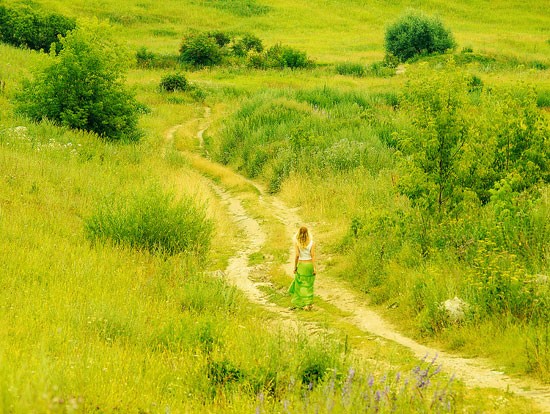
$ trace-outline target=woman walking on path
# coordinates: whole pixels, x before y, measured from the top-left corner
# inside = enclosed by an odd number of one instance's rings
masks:
[[[303,308],[306,310],[311,310],[313,301],[313,288],[316,274],[315,253],[315,244],[311,235],[307,227],[302,226],[297,233],[294,241],[295,247],[294,270],[294,280],[289,288],[289,292],[292,296],[291,302],[294,308]]]

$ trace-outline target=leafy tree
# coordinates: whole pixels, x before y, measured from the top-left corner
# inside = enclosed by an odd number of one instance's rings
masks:
[[[405,174],[400,184],[400,190],[425,211],[431,214],[436,213],[440,216],[453,210],[462,197],[463,186],[457,171],[463,155],[463,147],[468,142],[469,130],[463,108],[467,85],[464,79],[455,73],[445,72],[440,74],[433,73],[419,76],[408,84],[403,99],[402,107],[412,118],[413,129],[398,134],[399,149],[404,153],[403,161]]]
[[[393,55],[402,61],[405,61],[419,55],[437,53],[443,53],[449,49],[452,49],[455,45],[451,32],[445,28],[439,19],[414,12],[410,12],[388,27],[385,36],[385,44],[387,53]]]
[[[130,55],[113,42],[109,35],[110,28],[105,24],[90,22],[80,28],[69,32],[66,37],[61,39],[62,49],[58,56],[51,52],[49,64],[36,74],[34,81],[26,81],[17,97],[19,111],[36,121],[48,119],[62,126],[94,132],[103,137],[115,140],[135,140],[139,138],[137,126],[139,106],[133,95],[126,90],[123,80],[123,72],[130,64]]]

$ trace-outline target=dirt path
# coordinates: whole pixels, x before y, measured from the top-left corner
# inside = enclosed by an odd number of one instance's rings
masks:
[[[465,359],[421,344],[401,334],[386,321],[360,301],[354,292],[341,286],[340,282],[321,276],[316,281],[315,294],[327,302],[350,315],[346,320],[363,331],[397,343],[411,350],[418,359],[428,356],[430,359],[436,356],[444,371],[460,379],[469,387],[492,388],[513,393],[531,399],[545,413],[550,413],[550,388],[525,379],[515,379],[491,368],[488,361],[479,358]],[[248,256],[252,253],[260,251],[266,239],[266,235],[260,223],[249,215],[238,196],[231,195],[218,185],[212,183],[212,188],[226,205],[228,211],[244,236],[243,248],[232,257],[225,272],[227,280],[242,290],[251,301],[266,307],[280,315],[282,319],[296,321],[293,312],[269,302],[260,289],[261,283],[253,281],[249,276],[254,272],[258,271],[257,267],[249,265]],[[256,183],[249,181],[260,193],[258,200],[288,231],[289,246],[293,231],[303,222],[295,209],[288,208],[280,199],[269,195]],[[289,247],[289,259],[285,269],[288,275],[292,276],[292,249]],[[202,141],[203,134],[208,125],[207,119],[196,136]],[[172,139],[178,127],[173,127],[167,133],[167,142]],[[210,114],[208,109],[205,114],[206,119]]]

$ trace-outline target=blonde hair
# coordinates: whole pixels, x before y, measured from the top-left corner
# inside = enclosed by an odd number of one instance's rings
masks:
[[[311,239],[311,237],[307,227],[303,226],[301,226],[296,236],[296,240],[299,246],[303,248],[305,248],[309,243]]]

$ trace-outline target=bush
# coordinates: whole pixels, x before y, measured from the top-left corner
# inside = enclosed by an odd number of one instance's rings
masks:
[[[249,66],[260,69],[271,68],[289,68],[293,69],[298,68],[305,68],[311,66],[312,62],[307,57],[306,53],[284,45],[276,44],[263,53],[261,54],[252,54],[249,58]]]
[[[217,45],[221,48],[225,47],[227,45],[231,42],[231,37],[227,34],[225,32],[219,31],[211,31],[213,32],[208,32],[207,35],[215,40]]]
[[[36,12],[26,6],[14,8],[8,8],[4,6],[0,6],[0,41],[19,47],[26,47],[35,50],[39,50],[50,51],[51,46],[54,45],[54,51],[59,52],[60,50],[59,35],[64,36],[71,30],[75,29],[76,25],[75,20],[56,14],[48,14]]]
[[[232,52],[235,56],[239,56],[242,57],[246,56],[251,52],[261,53],[264,49],[261,39],[250,33],[246,33],[239,39],[235,41],[231,48]]]
[[[186,198],[175,202],[173,196],[152,188],[128,198],[121,198],[109,200],[101,205],[94,214],[85,221],[85,231],[88,238],[92,241],[98,240],[103,241],[109,240],[114,243],[149,251],[153,253],[170,254],[184,253],[204,256],[209,250],[213,227],[211,221],[207,219],[204,209],[197,207],[191,198]]]
[[[61,126],[93,132],[103,137],[115,140],[137,140],[140,135],[137,124],[140,107],[136,100],[125,88],[122,79],[122,72],[131,60],[120,47],[109,41],[108,26],[100,24],[86,28],[81,28],[70,32],[61,42],[63,48],[50,64],[37,74],[33,82],[26,81],[21,92],[17,95],[18,111],[36,121],[47,119]],[[101,38],[101,43],[96,42]]]
[[[220,63],[222,59],[222,50],[216,39],[211,35],[207,33],[191,33],[184,39],[180,48],[180,60],[185,63],[194,66],[212,66]]]
[[[452,49],[455,45],[451,32],[445,28],[439,19],[430,17],[417,13],[409,13],[401,18],[396,22],[389,26],[385,35],[385,46],[387,52],[397,57],[401,61],[406,61],[416,56],[437,53],[443,53],[449,49]]]
[[[166,75],[161,79],[160,88],[161,90],[169,92],[180,91],[184,91],[188,89],[189,85],[187,80],[183,74],[179,73],[170,74]]]

